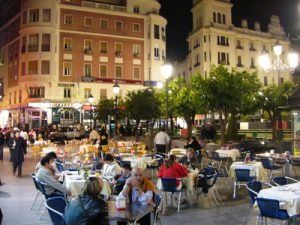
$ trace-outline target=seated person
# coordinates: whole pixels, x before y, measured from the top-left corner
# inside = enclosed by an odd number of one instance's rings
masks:
[[[197,141],[196,137],[192,136],[194,137],[189,138],[188,140],[188,144],[183,147],[186,148],[192,148],[194,151],[199,150],[202,148],[198,141]]]
[[[107,179],[110,183],[111,183],[116,176],[117,175],[121,174],[121,168],[118,163],[114,160],[114,157],[110,154],[106,154],[104,158],[104,163],[103,165],[101,175],[102,173],[103,178]]]
[[[69,203],[65,210],[64,216],[65,224],[70,225],[109,225],[108,216],[108,212],[107,203],[99,196],[102,190],[103,184],[99,178],[95,177],[89,177],[87,181],[86,181],[82,190],[82,194],[80,195]]]
[[[122,190],[124,185],[125,185],[126,180],[131,176],[131,165],[128,163],[124,163],[122,166],[122,168],[121,175],[117,175],[115,178],[114,187],[114,192],[115,194],[119,194]]]
[[[132,171],[132,177],[128,179],[127,179],[122,191],[120,192],[119,196],[122,196],[128,199],[130,203],[135,202],[139,202],[143,205],[154,205],[153,199],[156,191],[155,189],[155,185],[149,180],[143,176],[143,171],[139,168],[133,168]],[[150,225],[150,213],[145,216],[141,218],[138,222],[141,225]],[[126,223],[118,222],[118,225],[124,224],[128,224]]]
[[[67,194],[65,195],[71,196],[71,192],[55,179],[55,177],[53,173],[53,167],[54,159],[47,155],[43,157],[42,156],[41,162],[40,160],[41,166],[36,175],[36,178],[41,182],[45,183],[45,191],[47,195],[62,195]]]
[[[165,162],[160,168],[158,173],[158,177],[161,178],[179,178],[186,177],[188,174],[186,167],[185,167],[180,164],[176,162],[176,157],[175,155],[171,155],[170,154],[169,159],[165,160]],[[177,184],[177,189],[180,190],[182,186],[181,182],[178,179]]]
[[[60,172],[57,168],[55,163],[57,159],[57,156],[55,152],[50,152],[45,155],[47,155],[51,158],[52,158],[54,162],[52,166],[53,170],[54,171],[52,171],[55,176],[58,177],[60,176]],[[36,166],[35,168],[35,172],[36,174],[41,167],[41,162],[39,161]]]
[[[200,166],[200,165],[197,158],[196,159],[195,153],[193,149],[189,148],[186,152],[186,156],[183,156],[180,160],[179,158],[179,163],[183,164],[184,165],[189,168],[194,168],[192,169],[199,168]]]

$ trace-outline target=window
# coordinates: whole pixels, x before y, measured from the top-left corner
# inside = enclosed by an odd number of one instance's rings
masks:
[[[71,76],[72,74],[72,62],[64,62],[63,65],[63,75],[66,76]]]
[[[51,40],[50,34],[44,34],[46,33],[42,34],[42,51],[50,51],[50,38]]]
[[[165,28],[163,27],[161,27],[162,39],[164,41],[166,41],[165,30]]]
[[[41,74],[50,74],[50,61],[46,60],[42,60],[41,65]]]
[[[108,50],[108,43],[105,41],[101,41],[100,44],[100,53],[105,54],[107,54]]]
[[[230,65],[229,64],[229,54],[227,53],[222,52],[218,52],[218,64]]]
[[[138,23],[134,23],[133,26],[133,32],[140,32],[140,24]]]
[[[23,14],[23,19],[22,17],[23,24],[26,24],[27,22],[27,11],[24,11]]]
[[[100,89],[100,100],[104,100],[107,99],[107,90],[105,89]]]
[[[71,15],[64,15],[64,24],[68,24],[69,25],[73,23],[73,16]]]
[[[39,35],[37,34],[32,34],[34,35],[29,35],[29,39],[28,52],[31,52],[38,51],[39,47]]]
[[[136,80],[140,80],[141,78],[140,71],[140,67],[134,67],[133,70],[133,79]]]
[[[87,98],[91,95],[91,89],[89,88],[85,88],[84,91],[84,98],[88,99]]]
[[[106,78],[108,73],[107,69],[107,65],[105,64],[101,64],[100,67],[100,77],[102,78]]]
[[[217,39],[217,44],[220,45],[225,46],[229,46],[229,41],[227,37],[223,36],[218,36]]]
[[[34,61],[29,61],[28,64],[28,75],[34,75],[38,74],[38,61],[36,60]]]
[[[30,22],[38,22],[39,20],[39,9],[31,9],[30,12]]]
[[[18,92],[14,91],[14,104],[16,104],[17,93]]]
[[[28,96],[30,98],[44,98],[45,96],[45,88],[43,87],[29,87],[29,91]]]
[[[217,20],[218,24],[221,24],[221,14],[219,12],[217,15]]]
[[[116,44],[115,42],[115,56],[120,57],[122,57],[122,43],[117,42]]]
[[[222,16],[222,20],[223,24],[226,24],[226,17],[224,13]]]
[[[42,17],[42,22],[51,22],[51,9],[43,9],[42,12],[43,12]]]
[[[280,80],[279,83],[280,81],[279,85],[282,85],[284,82],[284,78],[282,77],[280,77]]]
[[[243,67],[242,62],[242,57],[240,56],[239,55],[237,59],[238,63],[237,61],[237,67]]]
[[[268,80],[267,76],[264,76],[264,86],[268,86]]]
[[[84,50],[85,54],[91,54],[92,52],[92,41],[90,40],[84,40]]]
[[[101,19],[100,22],[100,28],[103,29],[108,29],[108,20],[106,19]]]
[[[71,88],[64,88],[64,98],[71,98]]]
[[[216,23],[217,21],[216,17],[216,13],[214,11],[213,14],[213,22]]]
[[[255,69],[256,68],[255,64],[255,60],[254,57],[251,57],[250,68]]]
[[[121,31],[123,30],[123,22],[121,21],[116,21],[115,26],[116,30]]]
[[[207,59],[207,54],[208,53],[204,52],[204,60],[206,63]]]
[[[138,6],[134,6],[133,8],[133,12],[136,13],[140,13],[140,7]]]
[[[206,43],[206,35],[204,35],[204,39],[203,37],[204,40],[204,43]]]
[[[154,28],[154,38],[156,39],[160,39],[160,30],[159,25],[156,25],[155,23]]]
[[[252,51],[256,51],[255,46],[254,48],[254,43],[252,42],[251,41],[249,50]]]
[[[11,102],[12,98],[11,100],[12,96],[12,93],[10,91],[9,96],[9,105],[13,104]]]
[[[24,76],[26,75],[26,63],[24,62],[22,62],[21,67],[21,75]]]
[[[133,44],[133,54],[134,58],[139,58],[140,56],[140,48],[141,48],[140,44]]]
[[[26,43],[27,45],[26,41],[27,39],[25,35],[22,39],[22,43],[21,52],[24,53],[26,52]]]
[[[90,64],[84,64],[84,76],[89,77],[91,77],[92,73],[92,65]]]
[[[120,65],[116,65],[115,68],[115,78],[119,79],[122,78],[122,66]]]
[[[64,49],[67,50],[72,50],[72,38],[64,38]]]
[[[19,103],[22,103],[22,90],[20,88],[19,93]]]
[[[159,53],[159,49],[160,48],[156,47],[154,49],[154,57],[155,59],[159,59],[160,58]]]
[[[93,24],[93,18],[91,17],[84,17],[84,26],[92,26]]]

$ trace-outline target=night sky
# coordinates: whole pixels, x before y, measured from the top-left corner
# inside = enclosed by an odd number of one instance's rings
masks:
[[[230,0],[234,5],[232,9],[233,24],[236,26],[240,26],[242,18],[248,19],[248,25],[252,30],[254,21],[260,21],[262,30],[267,30],[267,26],[270,20],[271,15],[277,15],[281,18],[281,23],[284,27],[285,31],[294,35],[300,33],[300,9],[299,11],[300,0]],[[175,60],[179,61],[185,58],[187,54],[187,45],[186,38],[188,37],[188,33],[192,30],[192,15],[190,10],[192,7],[192,0],[158,0],[161,4],[161,15],[168,19],[167,32],[167,59],[171,61]]]

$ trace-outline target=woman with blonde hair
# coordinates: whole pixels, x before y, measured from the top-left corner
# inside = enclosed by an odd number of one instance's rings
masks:
[[[101,198],[100,194],[102,190],[103,184],[101,179],[97,177],[89,177],[85,183],[82,190],[82,194],[77,197],[76,199],[72,200],[66,208],[64,215],[65,225],[109,225],[108,216],[107,203]]]

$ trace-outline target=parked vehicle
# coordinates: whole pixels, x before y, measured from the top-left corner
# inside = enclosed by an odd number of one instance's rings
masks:
[[[66,140],[76,139],[80,139],[84,138],[84,133],[83,131],[79,131],[77,128],[73,127],[62,127],[55,131],[51,132],[48,136],[48,139],[54,142],[54,141],[58,141],[63,143]]]

